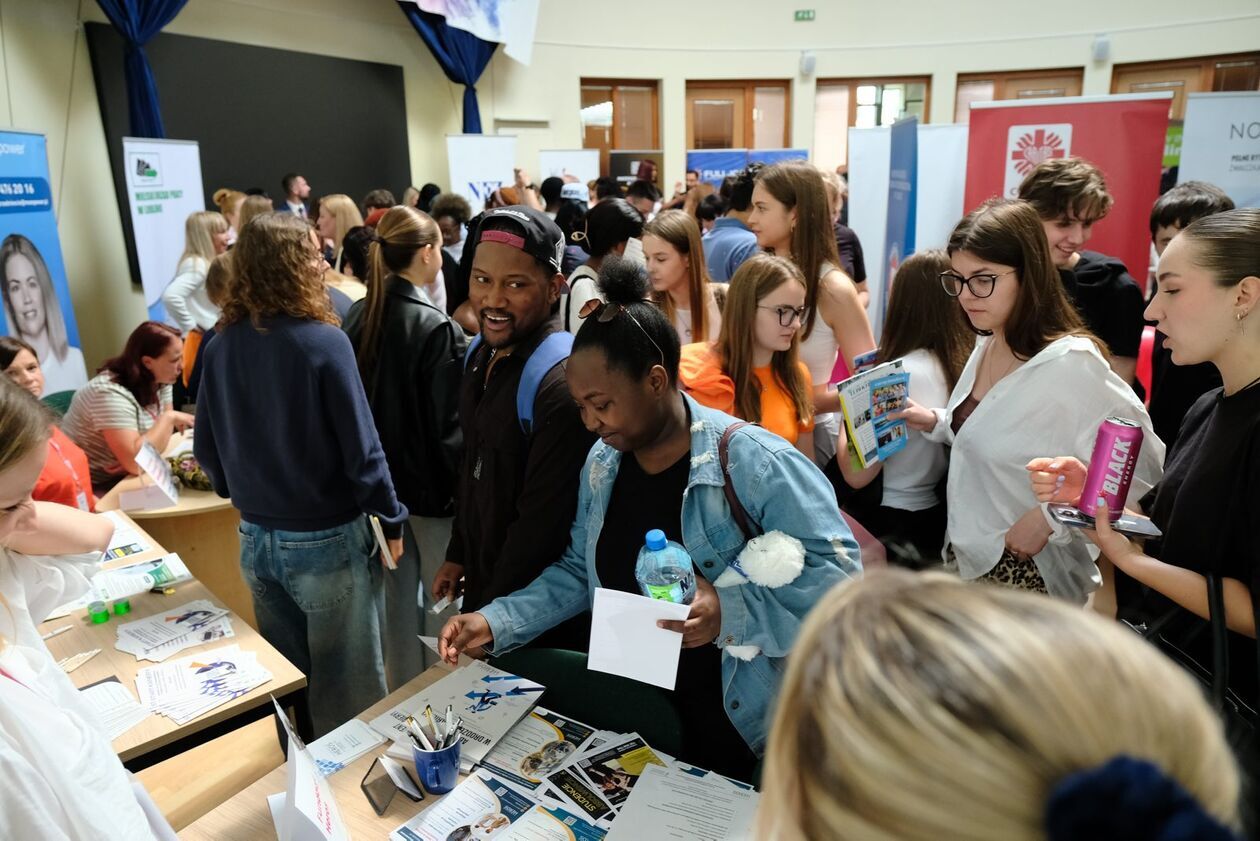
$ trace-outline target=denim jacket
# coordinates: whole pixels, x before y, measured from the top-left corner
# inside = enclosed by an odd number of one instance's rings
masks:
[[[828,589],[841,580],[860,575],[860,552],[837,507],[834,491],[821,472],[791,444],[760,427],[746,426],[730,437],[727,468],[739,500],[762,533],[777,530],[799,539],[806,550],[804,569],[793,582],[773,590],[750,582],[716,589],[721,607],[721,629],[715,642],[719,647],[758,646],[761,652],[748,661],[724,652],[722,659],[723,704],[728,716],[755,754],[764,753],[770,710],[789,654],[805,616]],[[592,449],[582,470],[577,513],[566,552],[527,587],[492,602],[480,610],[493,632],[495,654],[523,645],[555,625],[590,608],[598,581],[594,556],[622,454],[600,441]],[[684,395],[691,417],[691,466],[682,504],[683,542],[701,573],[712,583],[745,546],[745,539],[727,507],[717,446],[724,430],[738,419],[702,406]]]

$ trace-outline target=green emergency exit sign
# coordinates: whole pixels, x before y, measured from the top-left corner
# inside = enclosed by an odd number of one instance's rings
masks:
[[[797,22],[809,22],[815,19],[815,9],[802,9],[794,11],[794,20]]]

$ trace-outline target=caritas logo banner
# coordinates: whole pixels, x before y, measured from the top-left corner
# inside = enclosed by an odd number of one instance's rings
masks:
[[[968,211],[992,196],[1016,197],[1023,178],[1041,161],[1071,156],[1081,157],[1102,170],[1115,203],[1108,216],[1094,227],[1093,235],[1084,248],[1121,259],[1140,286],[1145,284],[1150,255],[1149,212],[1158,194],[1171,94],[1161,93],[974,103],[970,115],[966,185],[964,206]]]

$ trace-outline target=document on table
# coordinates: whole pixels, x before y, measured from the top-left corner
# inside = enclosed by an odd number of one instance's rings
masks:
[[[536,805],[535,801],[484,770],[477,770],[463,781],[451,792],[391,833],[390,841],[450,841],[454,839],[474,839],[507,836],[507,829]]]
[[[605,841],[637,841],[641,839],[691,841],[744,841],[751,838],[758,797],[757,792],[740,790],[721,780],[696,777],[683,771],[650,765],[644,768],[637,783],[616,819]]]
[[[540,707],[536,707],[531,713],[518,721],[482,760],[481,765],[506,780],[530,791],[536,791],[547,775],[569,764],[588,747],[596,731],[591,727],[565,718]]]
[[[129,519],[114,511],[108,511],[101,514],[113,522],[115,530],[108,546],[103,555],[102,561],[112,561],[146,552],[154,548],[138,531]]]
[[[322,774],[328,776],[343,768],[364,754],[388,740],[359,719],[352,719],[307,746]]]
[[[122,685],[116,677],[111,677],[85,687],[79,690],[82,697],[99,717],[111,741],[148,718],[150,714],[149,710],[139,703],[129,689]]]
[[[206,600],[195,600],[159,614],[119,625],[117,648],[140,656],[197,631],[219,619],[228,616],[228,611]]]
[[[137,674],[136,682],[141,702],[152,711],[166,716],[181,725],[220,705],[247,693],[272,679],[272,674],[258,663],[256,654],[231,645],[185,657],[170,663],[142,668]]]
[[[674,603],[609,589],[597,588],[594,596],[588,668],[622,676],[671,690],[675,687],[683,634],[656,627],[657,620],[685,620],[691,609],[690,605]]]
[[[46,618],[57,618],[85,608],[93,601],[112,601],[128,598],[158,587],[163,587],[189,580],[192,576],[178,554],[170,554],[156,560],[144,561],[98,572],[92,579],[90,590],[79,598],[56,609]]]

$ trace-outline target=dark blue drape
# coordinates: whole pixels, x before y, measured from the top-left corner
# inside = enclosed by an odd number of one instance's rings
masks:
[[[482,128],[475,86],[498,45],[485,41],[468,32],[448,26],[444,18],[440,15],[422,11],[415,3],[399,1],[400,7],[417,31],[449,80],[465,86],[463,102],[463,133],[482,134]]]
[[[98,4],[126,42],[125,67],[131,136],[163,139],[165,132],[159,105],[156,83],[143,46],[178,14],[188,0],[97,0]]]

